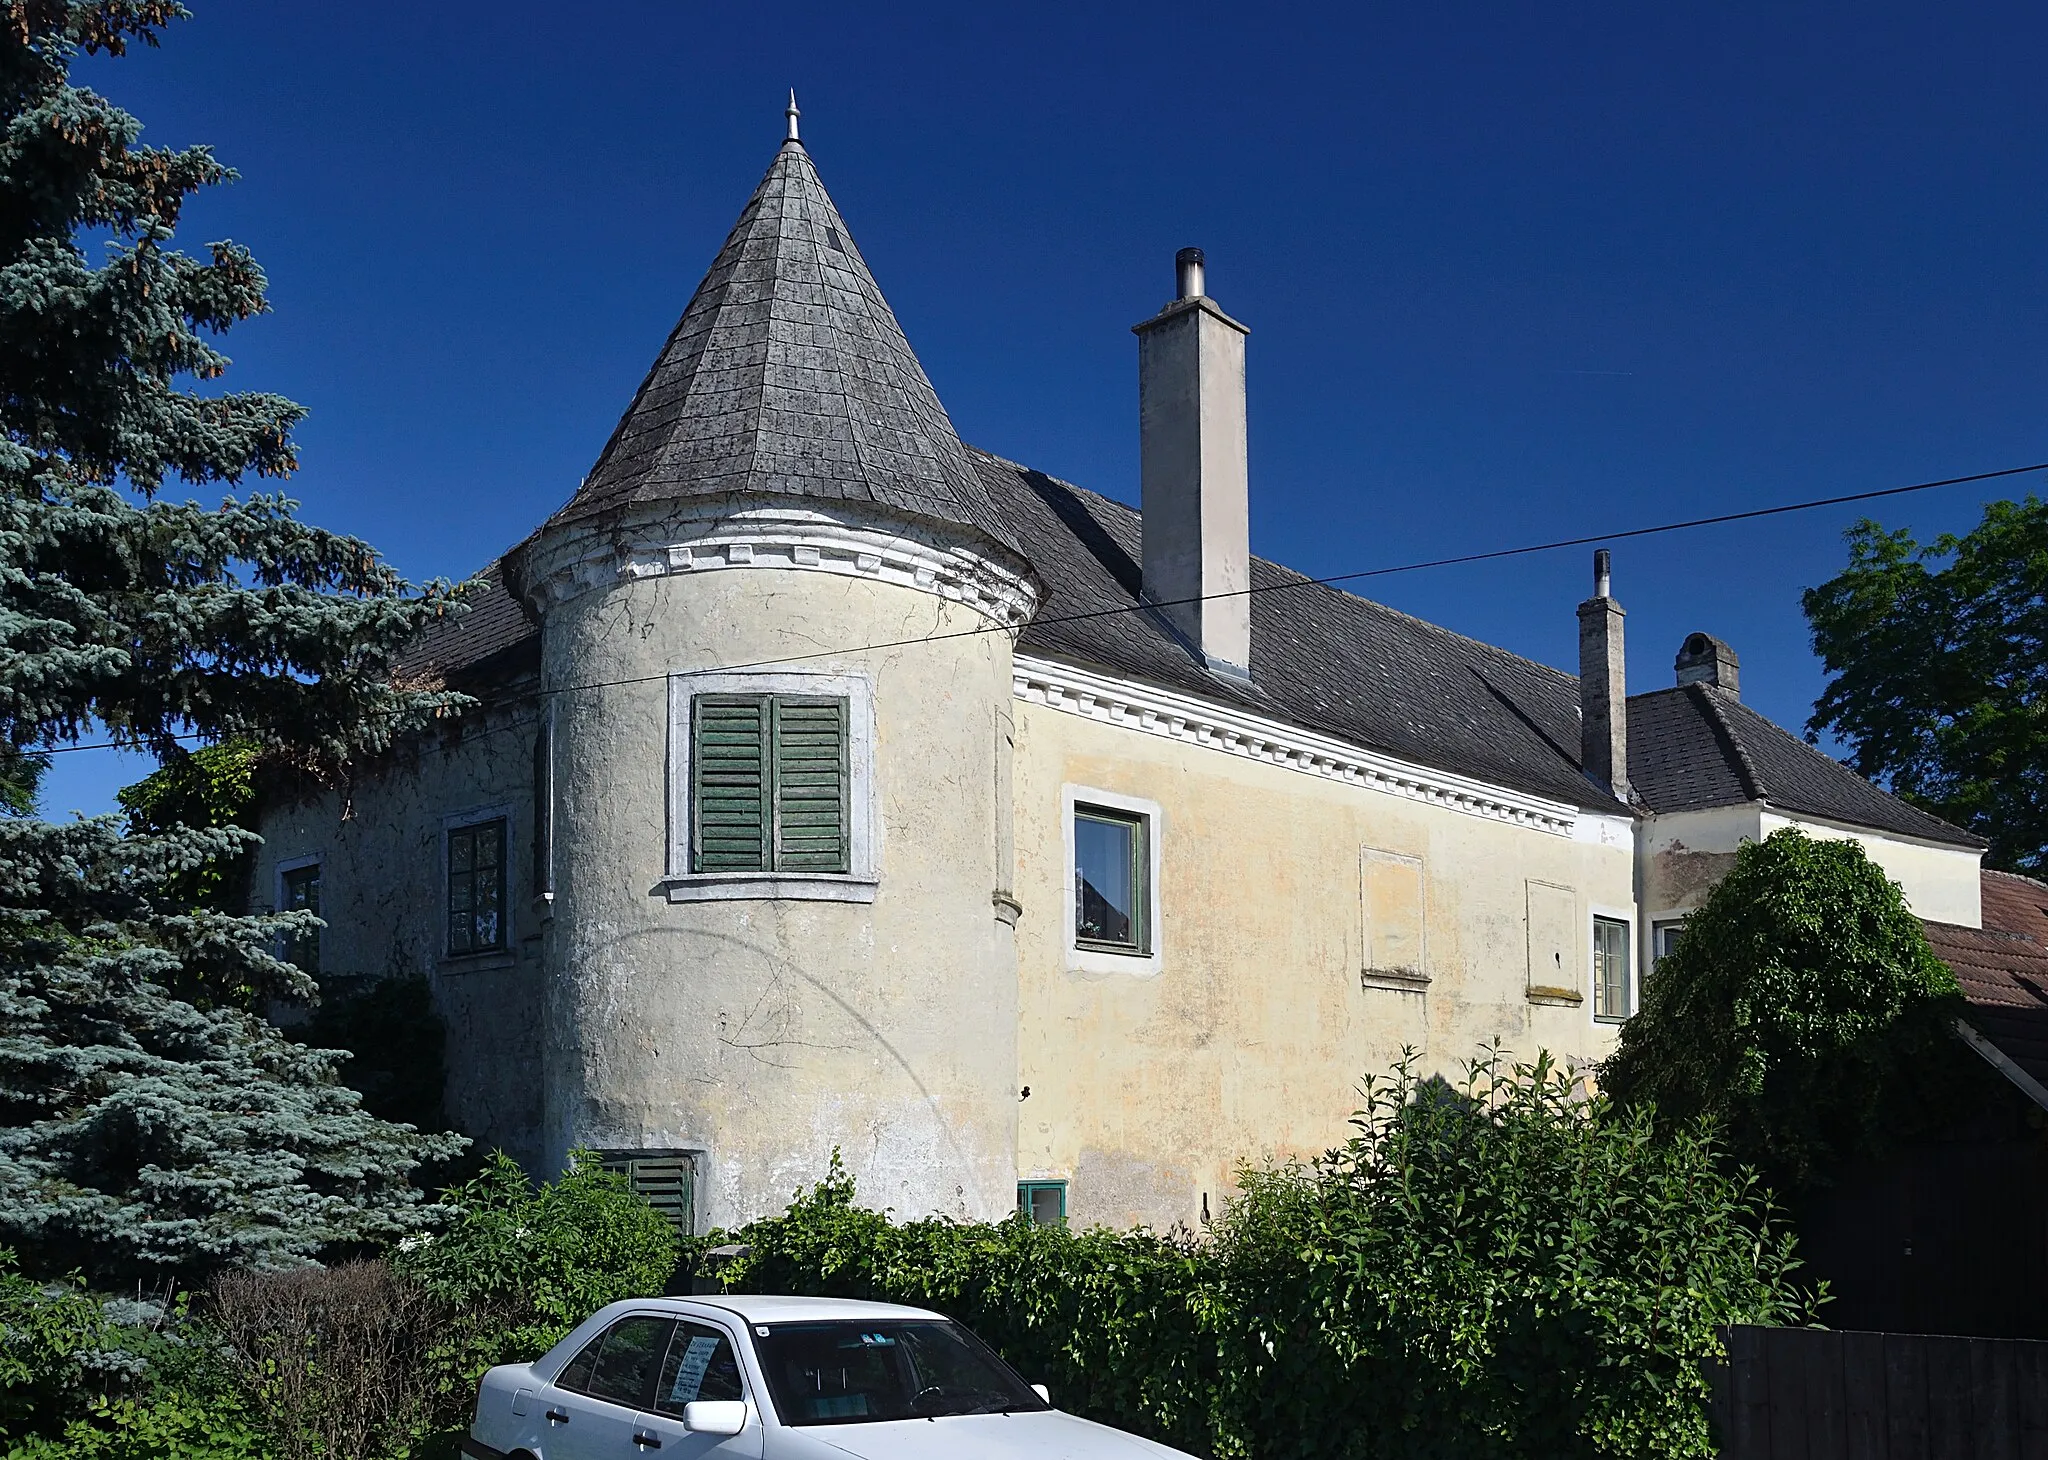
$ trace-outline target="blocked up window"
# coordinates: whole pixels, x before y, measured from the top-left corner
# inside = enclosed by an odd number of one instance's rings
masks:
[[[281,911],[309,911],[317,916],[320,911],[320,866],[315,863],[285,871],[281,875]],[[283,951],[284,958],[308,975],[317,977],[320,972],[320,933],[314,929],[287,939]]]
[[[447,951],[452,957],[502,950],[506,947],[506,824],[503,818],[450,829],[447,834]]]
[[[1419,857],[1367,847],[1362,850],[1360,887],[1363,933],[1363,973],[1366,984],[1419,984],[1427,981],[1423,956],[1424,928],[1423,863]]]
[[[698,695],[692,705],[692,872],[793,872],[844,873],[850,870],[848,703],[845,699],[772,695]]]
[[[1018,1211],[1029,1216],[1034,1225],[1047,1226],[1064,1224],[1066,1217],[1067,1184],[1063,1181],[1026,1181],[1018,1184]]]
[[[625,1176],[632,1191],[665,1217],[684,1235],[695,1235],[695,1157],[686,1153],[648,1153],[614,1152],[605,1154],[599,1159],[605,1169]]]
[[[1595,917],[1593,924],[1594,947],[1595,1018],[1621,1021],[1630,1015],[1630,982],[1629,923],[1618,919]]]
[[[1144,955],[1150,950],[1147,821],[1143,815],[1078,804],[1074,811],[1074,931],[1079,946]]]

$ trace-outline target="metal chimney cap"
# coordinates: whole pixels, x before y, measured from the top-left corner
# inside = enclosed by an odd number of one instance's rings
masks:
[[[1595,549],[1593,557],[1594,597],[1603,599],[1611,596],[1611,554],[1607,548]]]
[[[1205,257],[1203,251],[1196,247],[1184,247],[1177,251],[1175,258],[1177,289],[1177,298],[1182,300],[1202,297],[1205,293]]]

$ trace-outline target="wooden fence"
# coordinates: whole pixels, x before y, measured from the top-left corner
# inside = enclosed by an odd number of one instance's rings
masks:
[[[1725,1460],[2048,1460],[2048,1342],[1824,1330],[1739,1327],[1727,1330],[1729,1360],[1716,1371],[1714,1411]]]

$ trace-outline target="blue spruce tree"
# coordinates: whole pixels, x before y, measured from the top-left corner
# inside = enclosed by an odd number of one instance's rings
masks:
[[[245,828],[177,815],[42,822],[32,812],[40,752],[98,734],[155,753],[174,782],[189,765],[188,744],[247,747],[259,769],[317,779],[462,705],[455,695],[393,685],[394,655],[429,617],[460,609],[459,589],[409,587],[364,543],[302,524],[286,497],[238,491],[247,480],[289,475],[301,407],[277,395],[212,390],[229,362],[212,340],[265,308],[265,277],[242,247],[217,242],[196,257],[170,247],[185,199],[233,177],[206,148],[142,147],[138,120],[70,79],[80,54],[122,55],[186,14],[167,0],[8,0],[0,9],[0,1241],[44,1273],[78,1268],[101,1280],[290,1263],[401,1233],[422,1220],[410,1173],[462,1143],[371,1118],[334,1074],[341,1055],[296,1045],[261,1016],[275,999],[310,1000],[315,990],[278,952],[311,915],[242,916],[220,887],[256,839]],[[217,508],[165,499],[171,480],[230,491]]]

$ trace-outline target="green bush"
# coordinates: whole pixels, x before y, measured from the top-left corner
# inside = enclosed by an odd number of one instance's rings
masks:
[[[741,1240],[751,1251],[722,1272],[732,1288],[864,1297],[936,1307],[968,1323],[1065,1407],[1198,1453],[1251,1457],[1511,1457],[1711,1455],[1702,1362],[1718,1356],[1720,1324],[1805,1322],[1815,1299],[1793,1286],[1793,1241],[1752,1179],[1727,1175],[1710,1137],[1687,1129],[1659,1138],[1644,1114],[1622,1114],[1546,1061],[1505,1069],[1497,1058],[1474,1063],[1461,1084],[1417,1080],[1405,1061],[1388,1080],[1369,1081],[1353,1139],[1317,1162],[1247,1171],[1209,1239],[1034,1227],[1021,1217],[992,1226],[932,1219],[899,1225],[854,1205],[852,1183],[839,1168],[781,1215],[699,1243]]]
[[[1951,1031],[1962,1002],[1954,975],[1934,954],[1899,889],[1853,840],[1814,840],[1789,827],[1740,849],[1733,867],[1690,918],[1677,945],[1645,981],[1642,1010],[1622,1027],[1616,1052],[1601,1070],[1602,1085],[1618,1103],[1651,1107],[1666,1126],[1681,1126],[1705,1118],[1719,1122],[1732,1158],[1758,1168],[1775,1189],[1789,1196],[1824,1180],[1843,1163],[1880,1154],[1890,1142],[1945,1123],[1993,1082]]]
[[[74,1283],[38,1284],[12,1271],[13,1255],[0,1248],[0,1460],[261,1460],[269,1454],[220,1364],[209,1335],[190,1321],[181,1303],[169,1307],[95,1297]]]

